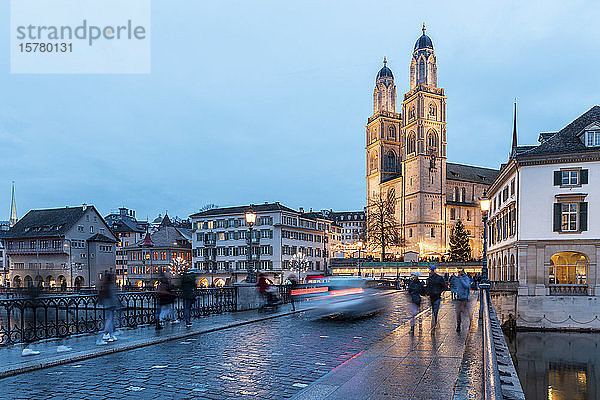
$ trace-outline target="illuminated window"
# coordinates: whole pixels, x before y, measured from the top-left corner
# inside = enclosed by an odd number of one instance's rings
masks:
[[[554,254],[550,259],[549,278],[549,284],[574,284],[583,285],[587,284],[587,270],[588,262],[587,258],[584,254],[576,252],[571,252],[567,251]]]

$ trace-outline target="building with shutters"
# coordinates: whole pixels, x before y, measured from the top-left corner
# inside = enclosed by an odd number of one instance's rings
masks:
[[[95,287],[101,279],[102,274],[107,271],[115,272],[116,250],[117,238],[94,206],[84,205],[80,207],[68,207],[52,209],[31,210],[2,235],[9,262],[9,278],[11,287],[26,287],[30,286],[57,287],[64,285],[71,287]]]
[[[491,281],[510,281],[518,291],[517,300],[518,325],[523,326],[557,328],[546,320],[538,321],[544,315],[553,320],[566,320],[564,328],[577,325],[567,317],[580,321],[591,320],[600,315],[600,273],[598,266],[600,255],[600,130],[600,106],[595,106],[558,132],[540,133],[538,146],[517,146],[515,128],[510,159],[502,166],[499,176],[490,187],[488,194],[491,201],[488,223],[488,261]],[[595,320],[596,327],[600,327],[600,320]]]
[[[388,67],[386,58],[376,78],[373,99],[373,115],[368,118],[366,129],[366,165],[367,202],[366,213],[368,226],[369,210],[377,197],[393,198],[395,215],[401,237],[406,241],[406,246],[396,249],[389,248],[391,253],[417,252],[423,257],[438,257],[448,251],[450,234],[457,221],[461,220],[470,234],[470,242],[473,258],[481,256],[483,224],[478,202],[484,190],[495,180],[498,170],[447,162],[446,144],[453,137],[446,132],[446,98],[444,89],[438,86],[437,75],[437,61],[432,40],[426,33],[423,25],[423,33],[417,40],[410,58],[409,89],[399,100],[401,108],[397,112],[397,93],[392,70]],[[377,255],[378,249],[370,249]]]
[[[276,202],[269,203],[210,209],[191,215],[193,229],[192,244],[193,266],[200,270],[200,285],[229,285],[245,281],[248,274],[248,266],[253,265],[272,282],[278,284],[285,282],[289,275],[293,274],[302,278],[328,274],[332,246],[338,244],[341,237],[342,228],[338,226],[323,212],[306,212],[302,209],[295,210]],[[251,210],[256,214],[256,222],[252,227],[252,235],[244,215]]]

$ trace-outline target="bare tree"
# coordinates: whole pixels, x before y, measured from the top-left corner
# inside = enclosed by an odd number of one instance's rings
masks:
[[[367,243],[368,247],[374,250],[379,250],[381,255],[381,262],[385,261],[386,250],[392,247],[400,246],[405,247],[405,242],[400,233],[398,228],[398,224],[395,217],[395,195],[393,190],[389,190],[386,195],[381,192],[369,198],[367,208]]]

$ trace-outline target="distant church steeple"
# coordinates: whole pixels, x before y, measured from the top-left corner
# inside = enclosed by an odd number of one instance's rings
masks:
[[[513,128],[512,138],[512,142],[510,158],[516,157],[517,151],[517,104],[515,100],[514,107]]]
[[[435,54],[432,41],[430,37],[425,34],[426,30],[425,25],[423,22],[422,30],[422,34],[415,43],[410,69],[410,90],[414,89],[417,85],[422,84],[430,86],[437,87],[437,67]]]
[[[373,98],[374,102],[374,114],[376,114],[380,111],[396,112],[396,88],[392,71],[387,66],[387,58],[384,57],[383,66],[377,74]]]
[[[9,223],[9,227],[13,227],[16,223],[18,221],[16,205],[15,196],[15,189],[14,180],[12,183],[12,194],[11,207]]]

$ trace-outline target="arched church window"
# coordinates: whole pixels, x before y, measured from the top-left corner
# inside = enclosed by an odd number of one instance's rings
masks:
[[[415,118],[415,109],[414,105],[409,108],[409,119],[411,120]]]
[[[434,130],[430,130],[428,134],[427,141],[427,153],[429,154],[433,154],[437,155],[438,151],[438,138],[436,133]]]
[[[378,170],[378,159],[377,152],[374,152],[371,157],[371,171],[372,173]]]
[[[418,69],[417,84],[422,84],[420,83],[426,84],[426,64],[424,58],[421,58],[419,61]]]
[[[455,202],[459,202],[460,200],[459,193],[459,189],[460,188],[456,187],[454,189],[454,200]]]
[[[435,119],[436,115],[436,108],[435,104],[431,103],[430,102],[429,109],[429,116],[431,119]]]
[[[464,202],[466,201],[466,190],[465,188],[461,188],[461,201]]]
[[[386,172],[396,172],[396,156],[394,152],[390,151],[385,155],[384,160],[384,168]]]
[[[410,154],[415,152],[415,148],[416,140],[414,132],[410,132],[407,141],[407,154]]]
[[[394,126],[390,126],[388,132],[388,138],[394,140],[395,140],[396,136],[396,131]]]

